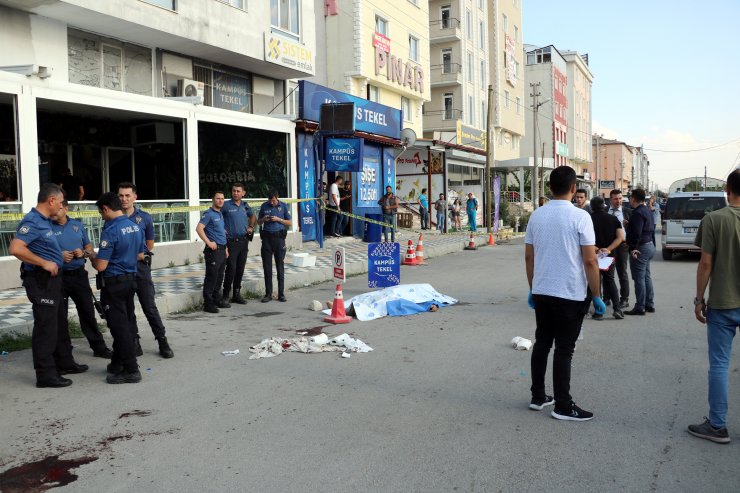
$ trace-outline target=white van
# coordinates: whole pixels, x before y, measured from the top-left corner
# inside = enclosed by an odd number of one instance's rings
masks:
[[[726,196],[724,192],[674,192],[669,195],[662,218],[662,232],[661,236],[662,256],[664,260],[670,260],[676,251],[690,251],[699,252],[700,248],[694,245],[696,234],[702,218],[710,212],[727,206]]]

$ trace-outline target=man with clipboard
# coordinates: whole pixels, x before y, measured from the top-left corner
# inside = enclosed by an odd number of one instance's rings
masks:
[[[600,267],[605,301],[610,299],[614,310],[613,314],[615,319],[623,319],[624,315],[620,307],[620,295],[615,282],[615,273],[614,250],[625,241],[625,232],[619,219],[607,213],[604,198],[596,197],[590,200],[592,214],[591,218],[593,222],[596,240],[595,247],[600,258]],[[607,269],[603,269],[602,264],[606,263],[601,258],[606,256],[612,260]],[[603,315],[594,314],[592,318],[596,320],[603,319]]]

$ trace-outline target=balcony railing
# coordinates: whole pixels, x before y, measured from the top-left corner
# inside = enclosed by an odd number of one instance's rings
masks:
[[[423,116],[433,117],[437,117],[443,120],[457,120],[462,118],[463,111],[459,109],[445,109],[443,110],[427,110],[423,111]]]
[[[462,39],[459,19],[455,18],[449,18],[449,19],[430,21],[430,41],[434,42],[439,41],[444,41],[454,39]]]
[[[448,62],[438,65],[433,65],[430,67],[431,73],[430,84],[434,87],[462,84],[463,81],[462,76],[462,68],[461,64],[454,62]]]

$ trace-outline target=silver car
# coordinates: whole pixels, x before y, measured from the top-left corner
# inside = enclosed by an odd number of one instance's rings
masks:
[[[669,195],[662,218],[662,231],[661,235],[662,253],[663,260],[671,260],[674,252],[700,252],[700,248],[694,244],[697,231],[702,218],[710,212],[727,206],[726,196],[724,192],[674,192]]]

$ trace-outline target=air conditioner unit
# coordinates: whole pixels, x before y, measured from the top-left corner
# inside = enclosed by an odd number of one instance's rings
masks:
[[[178,97],[203,97],[204,93],[204,83],[188,79],[178,79]]]
[[[175,133],[174,124],[162,122],[152,122],[131,127],[131,140],[133,146],[139,146],[157,144],[175,144]]]

